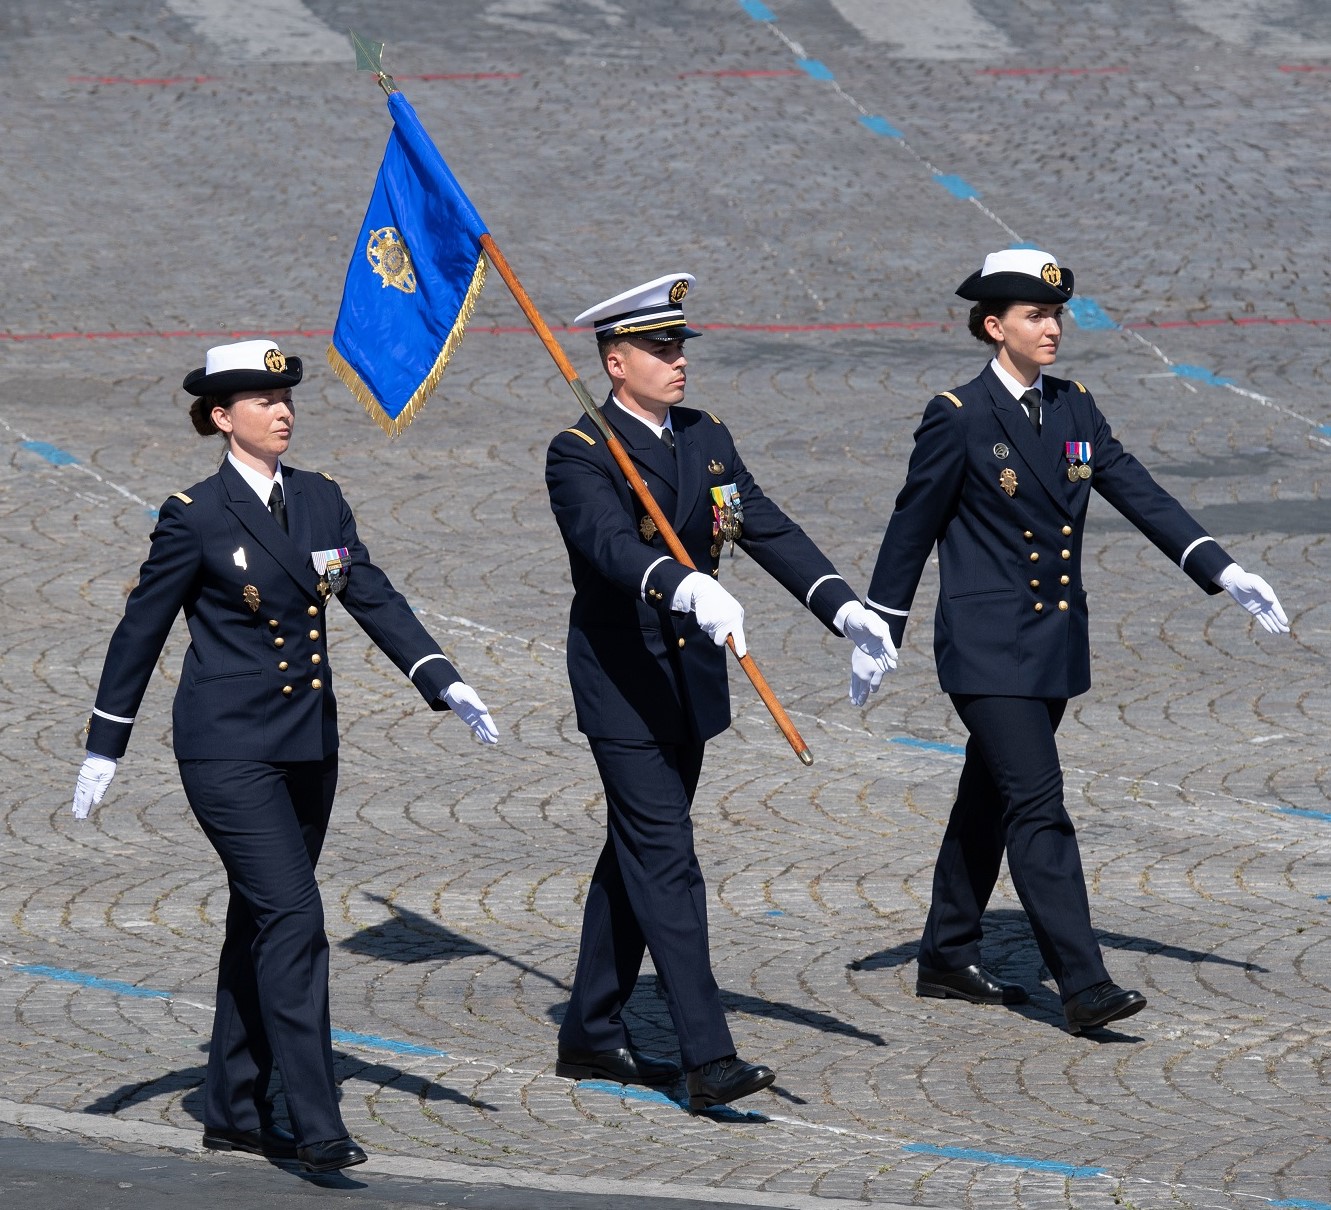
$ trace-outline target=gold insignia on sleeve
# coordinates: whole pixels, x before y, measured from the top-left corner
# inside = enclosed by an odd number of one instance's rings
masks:
[[[725,469],[723,465],[720,461],[713,459],[708,463],[708,469],[712,474],[717,475],[723,474]]]
[[[999,479],[999,485],[1006,494],[1010,497],[1014,497],[1016,493],[1018,485],[1017,477],[1015,471],[1010,467],[1006,467],[1000,472]]]
[[[655,537],[658,532],[658,527],[650,515],[644,515],[641,520],[639,526],[640,533],[644,541],[650,541]]]
[[[1061,286],[1061,271],[1059,267],[1052,262],[1048,262],[1041,268],[1041,277],[1048,284],[1055,287]]]
[[[391,286],[408,294],[416,292],[416,281],[410,253],[398,230],[391,226],[371,231],[366,248],[366,255],[373,270],[381,279],[383,287]]]
[[[283,373],[286,369],[286,357],[277,349],[271,349],[264,352],[264,363],[267,370],[273,373]]]
[[[256,586],[247,583],[242,590],[242,599],[246,606],[253,612],[257,612],[260,606],[260,596]]]

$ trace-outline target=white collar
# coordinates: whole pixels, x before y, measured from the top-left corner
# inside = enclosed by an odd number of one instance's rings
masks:
[[[270,478],[242,463],[228,450],[227,458],[232,466],[255,492],[266,507],[268,503],[273,484],[276,483],[281,487],[285,501],[285,488],[283,480],[283,469],[279,460],[276,477]]]
[[[652,421],[628,409],[616,396],[612,394],[612,401],[626,414],[648,427],[659,440],[664,429],[669,429],[673,434],[673,426],[669,412],[667,412],[666,423],[662,425],[658,425]]]
[[[1000,381],[1013,397],[1020,402],[1023,394],[1030,389],[1037,389],[1043,398],[1043,374],[1038,375],[1034,384],[1030,387],[1024,386],[1002,367],[996,357],[990,361],[990,366]]]

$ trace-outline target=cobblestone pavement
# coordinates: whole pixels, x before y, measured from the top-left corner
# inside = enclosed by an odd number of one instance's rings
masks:
[[[273,333],[309,366],[292,462],[336,475],[373,550],[496,713],[504,743],[483,751],[450,716],[432,715],[347,618],[334,623],[344,778],[321,877],[334,951],[333,1011],[346,1118],[373,1158],[355,1181],[497,1179],[514,1186],[781,1207],[852,1201],[947,1208],[1331,1206],[1328,725],[1331,228],[1327,202],[1331,11],[1315,0],[1012,1],[682,0],[665,7],[610,0],[272,0],[8,0],[0,12],[0,198],[9,223],[0,311],[2,887],[0,1121],[36,1140],[61,1130],[118,1150],[193,1149],[224,897],[219,864],[188,814],[171,755],[169,709],[185,631],[172,634],[112,792],[86,824],[67,811],[101,657],[163,498],[208,473],[218,454],[190,435],[179,379],[227,332]],[[1111,973],[1151,1001],[1122,1031],[1072,1038],[1007,881],[986,920],[988,964],[1037,990],[1016,1012],[915,999],[913,956],[964,738],[934,679],[930,642],[935,576],[927,571],[898,673],[863,712],[845,702],[847,651],[741,555],[722,574],[747,607],[750,648],[816,755],[802,768],[737,673],[734,728],[711,746],[695,818],[709,891],[715,965],[742,1052],[778,1069],[777,1085],[726,1113],[692,1118],[671,1098],[553,1076],[554,1043],[576,952],[581,900],[603,827],[598,779],[574,722],[562,663],[568,571],[542,486],[543,448],[577,405],[496,275],[437,396],[399,441],[384,439],[322,362],[347,261],[389,127],[381,95],[339,38],[348,26],[372,38],[594,393],[602,387],[588,339],[561,330],[590,301],[676,267],[696,273],[690,400],[725,417],[758,476],[862,589],[927,395],[973,376],[982,362],[951,291],[985,252],[1022,238],[1075,268],[1080,296],[1058,371],[1088,383],[1124,440],[1242,561],[1277,586],[1294,633],[1268,637],[1223,597],[1206,597],[1099,500],[1087,531],[1096,688],[1072,705],[1062,731],[1067,785]],[[673,1036],[649,971],[632,1022],[640,1043],[669,1050]]]

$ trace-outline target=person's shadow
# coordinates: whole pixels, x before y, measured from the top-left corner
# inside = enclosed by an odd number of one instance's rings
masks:
[[[1029,1004],[1006,1006],[1008,1010],[1031,1019],[1064,1023],[1061,1001],[1044,983],[1051,975],[1039,959],[1025,911],[1018,909],[997,909],[985,913],[982,922],[984,934],[985,967],[997,976],[1024,984],[1032,993]],[[1216,953],[1147,938],[1096,929],[1096,937],[1103,948],[1156,955],[1191,964],[1216,964],[1254,973],[1267,973],[1267,968],[1249,961],[1230,959]],[[848,971],[876,971],[905,965],[916,960],[919,941],[913,940],[849,961]],[[1105,1042],[1139,1041],[1143,1040],[1107,1027],[1094,1031],[1084,1031],[1082,1036]],[[1029,974],[1033,957],[1035,966],[1034,975]]]

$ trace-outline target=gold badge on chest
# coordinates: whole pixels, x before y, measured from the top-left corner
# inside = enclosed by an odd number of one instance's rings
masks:
[[[242,590],[242,599],[245,605],[253,612],[257,612],[261,603],[260,595],[256,587],[251,584],[246,584]]]
[[[713,458],[708,465],[708,470],[715,475],[722,475],[726,469],[721,462]]]
[[[1000,473],[999,478],[999,485],[1004,492],[1010,497],[1014,497],[1016,493],[1018,485],[1017,475],[1013,469],[1009,467],[1005,467]]]
[[[642,539],[649,542],[655,537],[658,532],[658,528],[655,522],[650,515],[644,515],[640,521],[639,528]]]

